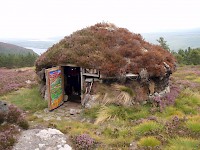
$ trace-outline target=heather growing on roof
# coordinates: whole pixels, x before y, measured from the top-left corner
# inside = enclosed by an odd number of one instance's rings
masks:
[[[140,34],[136,34],[131,32],[124,28],[119,28],[112,24],[104,23],[99,23],[95,25],[75,32],[69,36],[67,36],[58,43],[54,45],[50,48],[37,59],[36,64],[36,70],[39,71],[43,68],[48,68],[56,65],[69,64],[74,64],[81,67],[90,68],[100,69],[102,75],[109,76],[121,76],[127,73],[134,73],[138,74],[143,68],[146,68],[148,72],[150,77],[154,76],[155,77],[165,76],[166,70],[166,64],[169,66],[172,73],[175,69],[175,60],[171,53],[170,53],[159,46],[151,44],[145,41]]]

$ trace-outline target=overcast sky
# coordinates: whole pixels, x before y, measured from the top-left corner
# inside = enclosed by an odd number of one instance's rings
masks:
[[[200,15],[199,10],[200,4],[200,0],[0,0],[0,38],[33,38],[42,39],[57,36],[63,36],[68,35],[75,31],[91,25],[93,25],[99,22],[108,22],[113,23],[117,26],[126,28],[132,32],[137,33],[160,31],[166,31],[180,29],[196,28],[200,27]]]

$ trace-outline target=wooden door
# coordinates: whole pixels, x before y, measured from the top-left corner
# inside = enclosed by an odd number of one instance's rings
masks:
[[[46,85],[48,93],[48,106],[49,110],[52,110],[58,107],[63,103],[64,95],[64,82],[63,69],[60,67],[52,67],[54,68],[46,69],[45,74],[46,72]]]

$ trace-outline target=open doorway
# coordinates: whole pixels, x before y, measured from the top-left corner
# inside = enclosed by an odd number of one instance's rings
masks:
[[[71,101],[80,103],[81,101],[81,80],[80,67],[73,67],[69,66],[65,66],[63,67],[64,73],[64,91],[67,96],[68,94],[68,100]]]

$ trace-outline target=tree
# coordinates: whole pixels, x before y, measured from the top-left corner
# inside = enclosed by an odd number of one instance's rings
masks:
[[[164,49],[170,52],[170,49],[168,43],[167,45],[167,41],[165,41],[163,37],[160,37],[157,41],[163,49]]]

